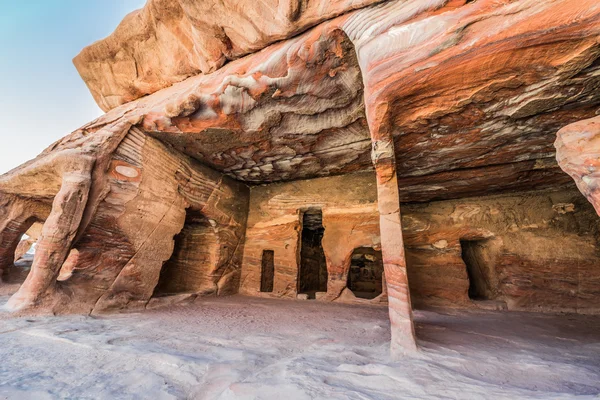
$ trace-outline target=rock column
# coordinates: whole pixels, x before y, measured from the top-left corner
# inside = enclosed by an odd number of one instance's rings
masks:
[[[63,263],[70,251],[72,243],[79,227],[84,210],[86,206],[91,182],[91,171],[93,164],[92,159],[83,156],[73,161],[73,170],[64,174],[61,189],[55,197],[50,214],[43,227],[30,273],[18,292],[12,296],[6,306],[7,310],[16,311],[29,307],[41,299],[48,289],[52,288],[58,276]]]
[[[378,205],[380,217],[380,226],[381,244],[389,306],[392,339],[391,344],[392,355],[397,356],[413,352],[417,350],[412,317],[412,312],[406,266],[401,220],[399,193],[397,178],[394,144],[389,125],[385,123],[386,107],[378,109],[374,118],[369,118],[373,149],[372,158],[376,170],[378,194]]]

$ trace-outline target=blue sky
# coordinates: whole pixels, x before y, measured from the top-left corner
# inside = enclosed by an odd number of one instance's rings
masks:
[[[143,6],[146,0],[0,0],[0,175],[34,157],[53,142],[102,114],[70,60],[85,46],[110,34],[127,13]]]

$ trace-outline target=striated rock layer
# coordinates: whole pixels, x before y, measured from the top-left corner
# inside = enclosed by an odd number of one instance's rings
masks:
[[[539,255],[568,233],[567,249],[585,246],[587,260],[596,260],[595,229],[576,230],[579,218],[556,217],[554,209],[543,208],[544,219],[530,214],[514,200],[502,200],[497,207],[482,199],[463,221],[452,220],[461,204],[437,203],[423,209],[411,204],[527,190],[570,190],[572,176],[583,193],[597,206],[595,121],[576,122],[595,117],[600,107],[600,4],[595,0],[410,0],[221,2],[182,0],[150,0],[144,9],[128,16],[112,36],[85,49],[74,61],[95,98],[107,114],[47,148],[39,157],[0,177],[0,270],[11,269],[22,235],[37,223],[43,223],[30,273],[7,307],[13,310],[39,309],[55,312],[92,312],[147,307],[200,295],[226,295],[240,291],[268,296],[315,297],[323,301],[389,303],[393,348],[400,352],[415,349],[410,298],[465,306],[465,282],[486,280],[455,269],[495,258],[508,283],[473,289],[473,296],[502,295],[509,308],[530,309],[547,301],[540,271],[570,282],[555,289],[565,304],[540,308],[588,312],[583,302],[597,291],[592,281],[588,287],[577,279],[576,300],[566,295],[573,280],[566,270],[591,271],[585,260],[556,253],[561,266]],[[309,271],[320,271],[303,286],[302,255],[308,255]],[[440,280],[436,283],[414,268],[425,267]],[[559,128],[575,123],[559,133],[557,165],[553,143]],[[540,194],[535,200],[550,202],[563,195]],[[506,237],[505,247],[496,247],[495,236]],[[510,245],[529,240],[535,249]],[[532,289],[521,283],[530,278]]]
[[[260,50],[277,41],[289,38],[321,22],[351,10],[382,1],[378,0],[353,0],[349,1],[333,0],[306,1],[302,0],[225,1],[162,0],[149,0],[143,9],[129,14],[111,36],[84,49],[73,61],[99,105],[105,111],[154,92],[195,75],[213,72],[223,66],[226,62]]]
[[[557,157],[560,167],[575,180],[579,189],[594,206],[599,216],[600,214],[600,117],[596,117],[591,119],[580,121],[567,126],[558,132],[555,145],[557,150]]]
[[[573,186],[566,190],[554,192],[528,192],[416,204],[403,204],[403,222],[409,278],[413,302],[418,307],[473,307],[499,309],[590,314],[600,314],[600,225],[593,209]]]
[[[19,238],[28,228],[27,221],[44,221],[31,272],[19,290],[7,304],[10,309],[17,310],[32,307],[42,307],[56,312],[100,312],[113,309],[145,307],[153,294],[164,263],[171,258],[173,251],[173,237],[185,228],[186,210],[200,213],[208,219],[221,249],[214,261],[216,265],[210,281],[202,283],[217,295],[237,292],[247,209],[246,187],[171,150],[123,121],[116,123],[98,121],[56,143],[40,158],[16,170],[10,175],[0,180],[2,193],[27,191],[28,199],[25,205],[18,197],[10,201],[2,210],[19,210],[19,214],[6,217],[7,224],[16,226],[8,232]],[[9,254],[12,248],[5,247],[0,252]]]
[[[600,314],[600,227],[594,210],[573,186],[561,191],[532,191],[510,194],[421,203],[402,204],[402,223],[411,298],[417,308],[487,308],[526,311],[564,312],[590,314]],[[375,175],[371,171],[349,175],[253,187],[250,194],[250,208],[240,291],[247,295],[272,298],[296,298],[302,286],[298,284],[305,261],[300,251],[303,222],[302,214],[315,209],[322,209],[324,232],[322,243],[328,274],[327,287],[317,297],[322,300],[360,304],[386,304],[388,294],[384,289],[379,297],[368,299],[357,297],[349,284],[353,255],[357,249],[371,248],[380,252],[381,243]],[[273,290],[263,290],[261,283],[263,250],[273,250],[275,269]]]
[[[369,168],[370,134],[364,118],[385,120],[394,139],[397,162],[402,171],[399,181],[403,201],[423,201],[514,190],[557,187],[569,182],[554,160],[554,133],[565,125],[595,115],[599,102],[598,36],[600,32],[598,5],[593,1],[562,0],[550,2],[481,0],[474,2],[431,0],[424,1],[391,1],[353,11],[315,27],[310,32],[231,63],[213,74],[197,76],[136,104],[137,108],[170,96],[171,110],[158,127],[147,123],[144,130],[206,164],[242,181],[260,183],[344,173]],[[122,76],[107,69],[98,79],[108,83]],[[379,118],[373,115],[380,104],[388,107]],[[187,105],[184,113],[175,114],[181,104]]]

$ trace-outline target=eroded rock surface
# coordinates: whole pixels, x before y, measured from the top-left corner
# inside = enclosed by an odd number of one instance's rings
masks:
[[[560,167],[575,180],[579,189],[588,199],[593,205],[600,216],[600,117],[590,119],[577,122],[565,127],[558,132],[556,141],[557,157]]]
[[[552,192],[526,192],[515,195],[501,195],[417,204],[403,205],[403,223],[411,296],[416,307],[474,307],[515,310],[600,314],[600,259],[599,244],[600,225],[592,208],[573,186],[567,190]]]
[[[321,0],[315,1],[293,0],[240,1],[236,0],[217,1],[173,0],[150,0],[143,9],[129,14],[111,36],[84,49],[73,61],[101,108],[106,111],[201,73],[213,72],[223,66],[226,62],[260,50],[277,41],[289,38],[318,23],[349,11],[382,1],[378,0]]]
[[[369,168],[369,130],[364,118],[369,113],[373,122],[380,120],[390,124],[384,128],[394,137],[398,167],[403,171],[399,179],[403,201],[423,201],[514,190],[545,189],[569,183],[554,160],[554,133],[567,124],[594,116],[599,104],[598,36],[600,32],[598,5],[593,1],[562,0],[553,2],[480,0],[475,2],[432,0],[428,1],[390,1],[349,12],[324,23],[301,35],[229,64],[213,73],[192,78],[142,103],[155,102],[170,96],[170,103],[186,103],[186,111],[178,116],[172,111],[162,126],[145,125],[145,130],[191,156],[237,179],[259,183],[344,173]],[[107,69],[97,79],[108,84],[122,76]],[[386,110],[375,116],[378,105],[386,105]],[[123,48],[131,42],[122,39]]]
[[[520,311],[564,312],[588,314],[600,314],[599,223],[592,208],[572,184],[568,189],[557,191],[529,191],[516,194],[466,198],[434,202],[402,204],[402,223],[411,298],[417,308],[493,308]],[[296,298],[301,289],[302,269],[306,262],[302,251],[303,213],[321,209],[324,234],[321,246],[326,257],[328,284],[317,300],[361,304],[387,304],[387,290],[378,297],[370,300],[357,297],[351,289],[349,278],[352,266],[352,254],[361,249],[380,250],[382,246],[377,201],[375,173],[367,172],[342,176],[254,187],[250,194],[250,209],[240,292],[247,295],[272,298]],[[263,290],[261,284],[264,250],[272,251],[275,265],[274,284],[271,290]]]
[[[95,98],[107,114],[47,148],[39,157],[0,177],[0,270],[11,266],[22,235],[35,223],[43,223],[30,275],[9,302],[8,309],[62,312],[97,312],[144,307],[163,298],[182,299],[198,295],[223,295],[270,286],[275,296],[296,297],[300,294],[326,301],[358,301],[348,288],[348,273],[357,250],[368,249],[362,256],[380,260],[384,269],[382,291],[371,303],[389,302],[394,346],[414,349],[410,291],[424,284],[425,299],[466,305],[465,271],[439,272],[436,262],[443,259],[456,265],[460,241],[494,238],[512,217],[527,225],[521,209],[512,203],[497,207],[502,217],[486,211],[484,217],[442,232],[426,229],[410,231],[416,217],[422,226],[445,226],[447,205],[427,216],[408,205],[409,215],[402,218],[400,203],[426,202],[528,190],[565,190],[572,182],[555,161],[554,139],[559,128],[596,116],[600,105],[600,4],[595,0],[447,0],[265,1],[255,2],[171,0],[150,0],[143,10],[129,15],[113,35],[85,49],[74,61]],[[560,132],[557,144],[560,163],[597,208],[595,120],[576,123]],[[298,294],[298,256],[303,215],[317,207],[321,214],[315,229],[326,232],[311,237],[316,263],[328,267],[318,281],[328,286]],[[440,276],[446,272],[455,278],[446,288],[462,288],[462,297],[456,298],[412,275],[417,287],[409,288],[410,265],[423,245],[433,252],[435,260],[425,259]],[[531,260],[508,245],[502,256],[516,283],[505,285],[509,307],[527,309],[538,303],[521,300],[529,294],[517,281],[524,279],[513,267]],[[557,239],[563,231],[536,217],[537,232],[512,236],[550,247],[545,235]],[[592,240],[574,240],[569,246],[585,245],[590,260],[597,250]],[[578,282],[577,302],[596,292],[593,284],[584,290]],[[477,248],[468,247],[466,259],[476,259]],[[564,261],[587,270],[583,259]],[[568,299],[567,311],[585,309]],[[263,271],[273,271],[272,280],[262,281]],[[567,285],[557,289],[560,299],[568,290]],[[298,192],[290,196],[288,185],[297,185]],[[553,220],[555,211],[544,209],[544,215]],[[545,287],[535,275],[534,288]],[[530,273],[541,265],[530,262]],[[481,238],[470,230],[481,229]]]
[[[41,231],[43,227],[42,223],[37,222],[32,225],[25,234],[27,236],[21,240],[18,245],[15,251],[14,261],[16,262],[24,256],[30,251],[41,235]]]
[[[304,214],[317,210],[321,211],[324,233],[320,246],[325,255],[328,278],[322,299],[347,302],[366,302],[349,293],[345,293],[353,250],[363,247],[381,250],[377,204],[376,180],[373,172],[365,172],[345,176],[252,187],[250,198],[250,210],[244,258],[241,292],[254,295],[295,298],[303,285],[298,283],[303,277],[300,271],[305,261],[301,249]],[[275,267],[274,286],[271,291],[261,291],[261,264],[265,250],[273,250]],[[374,303],[387,302],[384,292],[381,297],[370,301]]]
[[[57,143],[37,159],[0,181],[4,192],[20,190],[21,185],[29,191],[30,200],[25,204],[16,197],[2,209],[19,213],[5,219],[16,228],[3,230],[3,234],[14,232],[13,236],[20,237],[28,227],[23,221],[40,220],[44,222],[31,272],[19,290],[9,301],[8,308],[15,310],[39,306],[56,312],[100,312],[113,309],[144,307],[153,294],[163,265],[173,254],[173,239],[185,226],[186,208],[206,215],[217,234],[219,244],[226,248],[220,252],[219,267],[212,277],[213,292],[236,292],[240,274],[241,244],[244,238],[247,202],[244,198],[246,187],[177,153],[122,121],[116,124],[99,121]],[[83,175],[79,165],[89,166]],[[38,181],[42,176],[45,180],[45,186]]]

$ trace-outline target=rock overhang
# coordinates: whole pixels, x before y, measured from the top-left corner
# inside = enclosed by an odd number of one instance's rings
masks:
[[[262,50],[228,63],[210,74],[194,76],[135,101],[135,107],[149,107],[140,125],[145,132],[209,166],[250,184],[256,184],[340,174],[371,169],[371,144],[367,116],[376,105],[388,104],[386,117],[393,126],[400,184],[405,201],[422,201],[515,190],[561,187],[569,182],[554,161],[554,133],[564,125],[593,116],[600,105],[599,27],[600,13],[594,2],[566,0],[549,3],[480,0],[475,2],[431,0],[426,2],[388,1],[378,5],[354,4],[342,15],[321,23],[303,34],[269,45],[270,40],[262,40]],[[166,69],[156,87],[173,83]],[[123,34],[117,32],[102,43],[110,47]],[[104,74],[105,88],[122,75]],[[123,47],[134,47],[137,37],[124,38]],[[286,37],[295,35],[298,30],[291,30]]]
[[[61,147],[97,149],[107,140],[94,137],[104,124],[131,125],[205,165],[251,185],[343,174],[372,169],[370,123],[377,105],[387,106],[383,117],[393,134],[402,201],[424,201],[530,189],[558,188],[571,183],[555,161],[554,134],[565,125],[594,116],[600,106],[600,44],[600,11],[594,1],[561,0],[550,3],[479,0],[475,2],[430,0],[426,2],[389,1],[374,5],[352,3],[351,7],[313,24],[307,32],[273,43],[261,41],[263,49],[229,62],[213,72],[189,77],[177,83],[161,78],[156,81],[157,91],[117,107],[40,155],[44,158]],[[123,48],[134,48],[140,37],[121,35],[122,26],[109,38],[93,47],[109,49],[120,36]],[[102,80],[128,79],[111,70],[95,77]],[[147,10],[127,17],[123,26],[134,24]],[[168,2],[149,2],[146,8],[167,6]]]
[[[231,0],[224,1],[166,0],[149,0],[144,8],[128,15],[112,35],[87,47],[74,59],[74,63],[101,108],[106,111],[196,75],[214,72],[230,61],[258,51],[273,43],[290,38],[322,22],[353,10],[384,1],[380,0],[322,0],[318,1],[290,0],[243,1]]]

